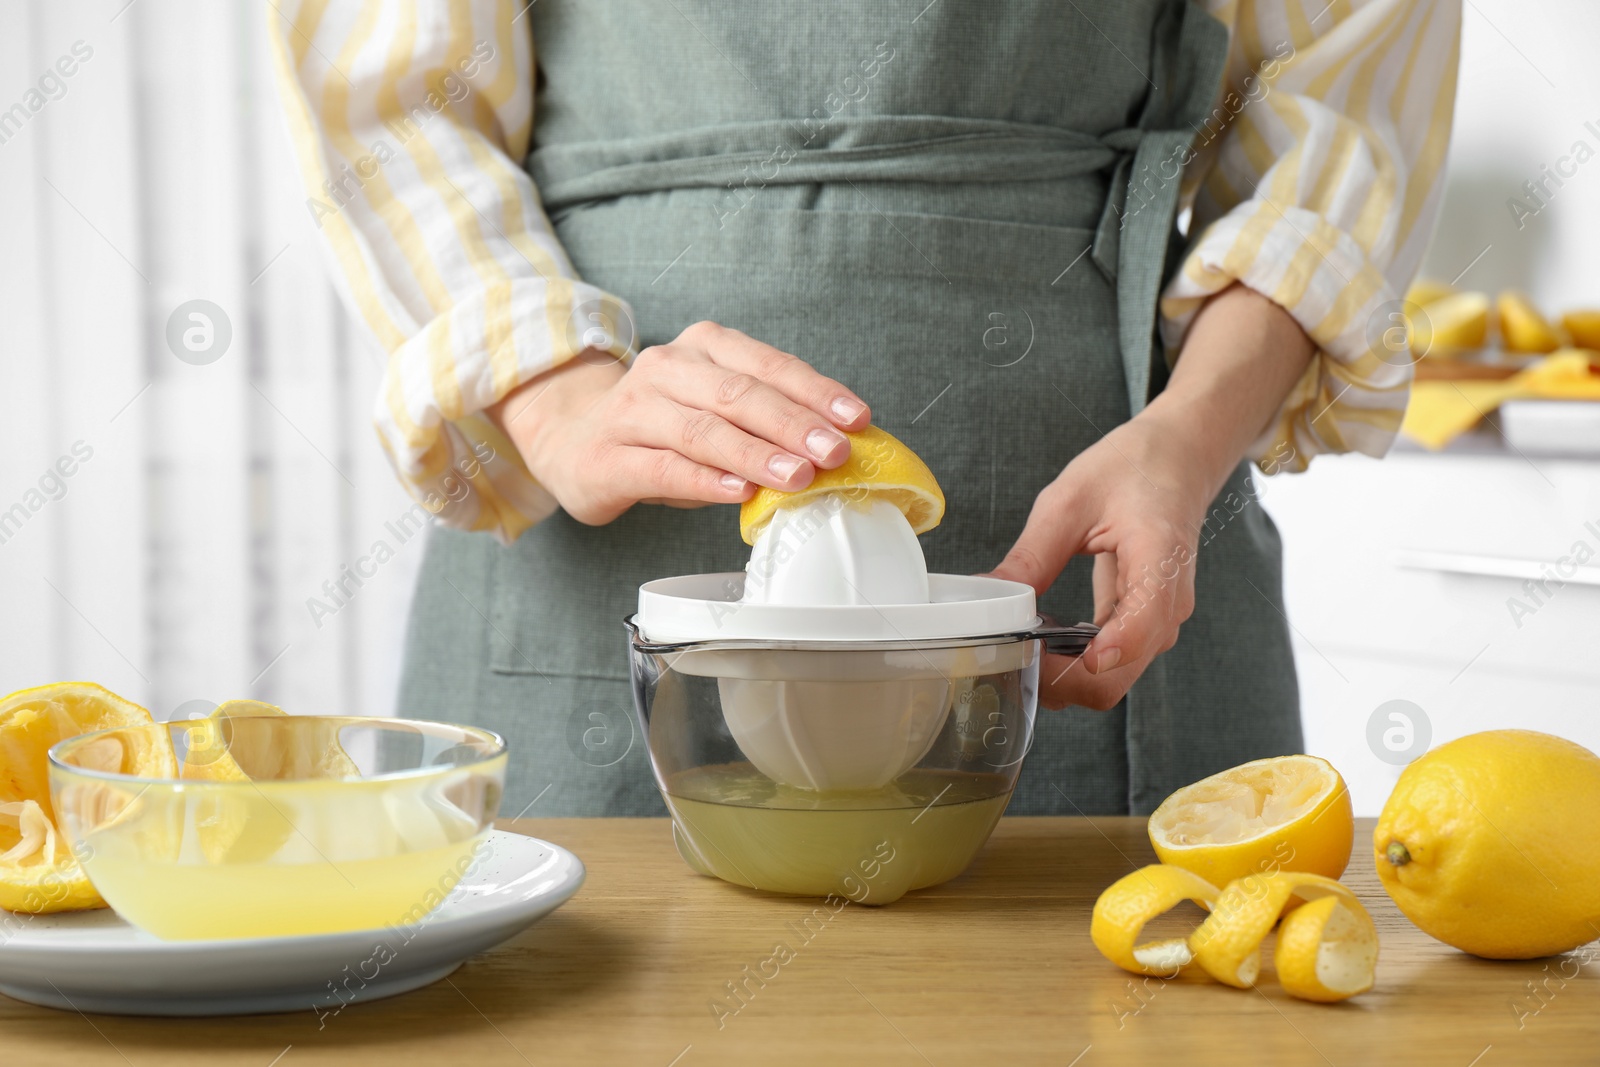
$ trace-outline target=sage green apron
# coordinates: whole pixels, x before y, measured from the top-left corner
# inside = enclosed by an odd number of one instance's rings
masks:
[[[854,2],[823,0],[781,7],[713,1],[542,0],[527,11],[541,65],[530,171],[580,276],[632,303],[640,347],[669,341],[696,320],[714,319],[797,355],[867,399],[879,424],[927,460],[948,497],[944,523],[922,539],[930,570],[964,574],[992,569],[1020,533],[1036,494],[1077,454],[1135,413],[1164,382],[1166,365],[1153,344],[1157,292],[1177,253],[1174,222],[1179,162],[1217,94],[1227,41],[1223,26],[1183,0]],[[732,506],[685,511],[641,505],[605,527],[586,527],[558,512],[505,549],[485,535],[433,529],[410,623],[400,711],[485,725],[509,737],[513,758],[503,814],[663,814],[632,708],[623,624],[642,582],[667,575],[741,569],[748,557]],[[1115,711],[1043,711],[1009,811],[1019,814],[1148,812],[1176,787],[1247,759],[1300,750],[1297,693],[1281,600],[1280,543],[1240,464],[1201,540],[1195,615]],[[1093,618],[1089,558],[1077,558],[1042,600],[1042,609],[1066,621]]]

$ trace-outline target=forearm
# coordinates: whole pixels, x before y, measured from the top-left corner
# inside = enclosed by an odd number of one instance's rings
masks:
[[[1192,323],[1168,386],[1137,418],[1160,424],[1173,441],[1181,441],[1208,480],[1206,500],[1214,497],[1251,444],[1264,433],[1315,354],[1315,345],[1286,310],[1250,289],[1236,284],[1210,298]]]

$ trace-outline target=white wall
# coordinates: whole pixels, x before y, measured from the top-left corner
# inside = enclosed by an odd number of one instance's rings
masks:
[[[0,545],[0,692],[70,677],[99,681],[167,716],[189,700],[253,696],[303,711],[390,712],[406,601],[421,552],[419,538],[405,545],[338,613],[315,626],[305,601],[385,534],[382,523],[407,508],[374,439],[367,416],[383,357],[356,332],[329,285],[288,157],[263,46],[270,5],[175,0],[0,5],[0,111],[22,100],[62,56],[90,52],[49,102],[0,145],[0,286],[6,317],[0,333],[0,510],[41,503]],[[199,297],[220,306],[232,326],[231,345],[206,366],[180,362],[166,344],[166,322],[176,306]],[[37,492],[41,476],[79,441],[93,455],[67,478],[59,500]]]
[[[1425,262],[1424,273],[1449,281],[1465,269],[1460,285],[1492,292],[1504,288],[1522,288],[1552,311],[1578,304],[1600,307],[1600,66],[1592,58],[1600,39],[1600,5],[1590,0],[1546,0],[1534,4],[1505,0],[1470,0],[1464,14],[1462,62],[1442,219]],[[1519,229],[1505,201],[1525,196],[1522,183],[1543,177],[1542,167],[1555,167],[1580,138],[1597,154],[1559,187],[1551,185],[1552,198]]]

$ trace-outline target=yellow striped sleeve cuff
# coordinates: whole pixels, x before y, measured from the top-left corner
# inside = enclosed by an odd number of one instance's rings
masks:
[[[1185,332],[1206,299],[1237,281],[1283,306],[1318,347],[1318,353],[1281,408],[1274,425],[1250,448],[1249,456],[1272,470],[1302,471],[1316,454],[1355,451],[1378,457],[1386,453],[1402,425],[1412,373],[1408,351],[1394,351],[1380,343],[1395,292],[1353,239],[1307,209],[1250,200],[1210,226],[1166,290],[1161,302],[1163,339],[1169,353],[1179,352]]]
[[[631,355],[631,338],[620,331],[596,330],[588,309],[605,308],[604,322],[631,322],[626,304],[593,286],[563,278],[518,281],[470,294],[390,354],[373,412],[375,428],[404,487],[445,525],[488,532],[507,544],[558,507],[528,471],[516,449],[481,412],[530,379],[590,348],[626,361]]]

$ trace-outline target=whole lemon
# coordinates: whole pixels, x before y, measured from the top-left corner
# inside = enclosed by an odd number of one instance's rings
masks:
[[[1532,958],[1563,952],[1600,937],[1600,832],[1593,824],[1600,807],[1600,757],[1575,743],[1531,730],[1498,730],[1472,734],[1440,746],[1406,767],[1383,810],[1374,833],[1375,862],[1382,884],[1401,911],[1426,933],[1463,951],[1488,958]]]

